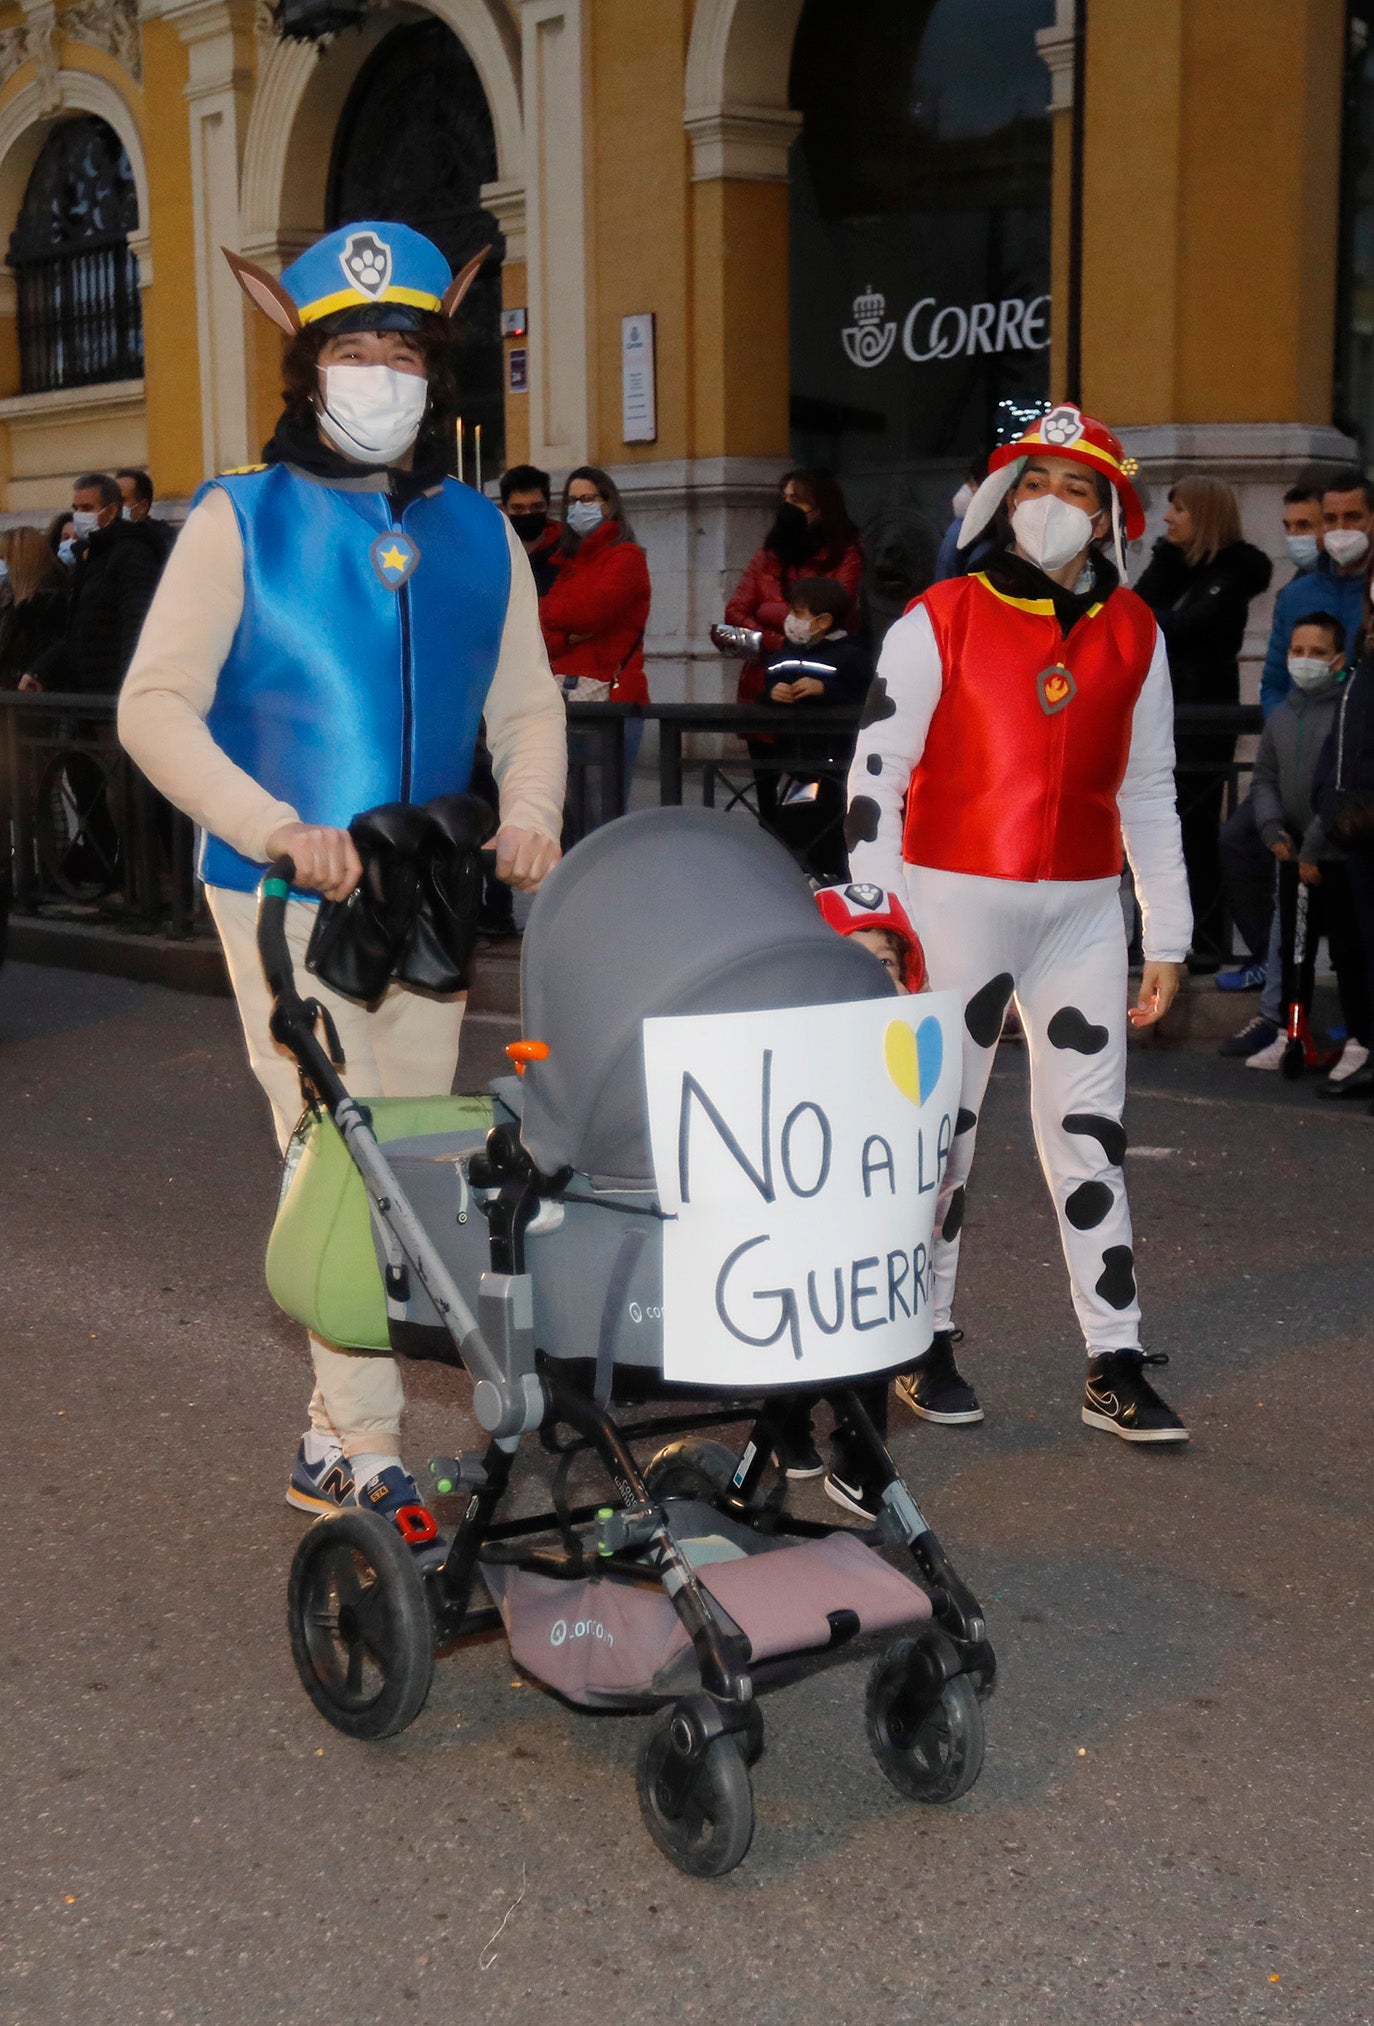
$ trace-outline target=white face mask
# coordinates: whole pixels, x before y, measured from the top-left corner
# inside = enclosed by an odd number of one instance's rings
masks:
[[[570,503],[565,518],[568,526],[578,537],[584,537],[593,532],[600,526],[604,517],[602,501],[597,500],[578,500]]]
[[[415,442],[428,400],[428,381],[424,376],[401,372],[386,366],[329,365],[323,368],[324,405],[318,417],[321,430],[344,455],[363,463],[391,464]]]
[[[1316,690],[1334,679],[1337,672],[1328,661],[1316,657],[1295,655],[1289,655],[1287,662],[1288,672],[1295,686],[1305,692]]]
[[[96,532],[100,524],[99,512],[90,510],[74,510],[71,517],[76,541],[83,541]]]
[[[954,518],[962,522],[974,497],[974,487],[966,481],[954,495],[951,504]]]
[[[57,553],[59,561],[66,566],[72,566],[75,561],[75,538],[68,538],[59,543]]]
[[[1080,508],[1051,493],[1021,502],[1013,512],[1011,525],[1019,547],[1027,558],[1047,572],[1061,568],[1087,549],[1092,537],[1092,518]]]
[[[1348,567],[1362,560],[1369,551],[1369,537],[1364,531],[1355,529],[1330,529],[1325,532],[1322,539],[1326,551],[1340,568]]]
[[[1298,568],[1307,568],[1316,562],[1319,552],[1319,543],[1317,537],[1312,534],[1285,535],[1285,545],[1289,558]]]
[[[783,631],[787,640],[797,646],[809,644],[816,635],[814,620],[800,617],[789,612],[784,619]]]

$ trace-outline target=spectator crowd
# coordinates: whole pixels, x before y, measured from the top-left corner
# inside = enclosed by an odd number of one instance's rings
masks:
[[[1324,938],[1338,983],[1342,1021],[1324,1048],[1308,1039],[1309,1057],[1327,1066],[1326,1095],[1374,1095],[1374,835],[1366,841],[1356,818],[1367,802],[1374,834],[1374,662],[1363,653],[1369,619],[1374,485],[1352,469],[1293,486],[1282,499],[1282,539],[1291,573],[1276,595],[1259,688],[1264,725],[1247,795],[1235,799],[1240,660],[1253,601],[1270,588],[1273,567],[1264,550],[1243,538],[1236,494],[1218,477],[1186,476],[1170,489],[1162,532],[1134,585],[1165,635],[1176,707],[1176,784],[1195,929],[1188,967],[1238,999],[1257,994],[1257,1007],[1220,1050],[1258,1070],[1279,1068],[1312,998],[1312,954]],[[734,696],[751,714],[742,728],[760,817],[819,881],[844,877],[843,782],[854,739],[848,720],[833,713],[863,704],[892,603],[834,476],[800,468],[781,479],[771,521],[711,632],[716,646],[739,662]],[[20,525],[0,533],[0,687],[104,696],[118,691],[177,530],[154,513],[155,489],[145,470],[83,473],[46,532]],[[501,474],[499,499],[532,569],[550,668],[567,702],[649,703],[644,644],[652,600],[649,566],[614,478],[594,465],[571,471],[556,502],[549,473],[524,463]],[[979,569],[1004,535],[995,528],[961,551],[957,528],[986,463],[971,465],[934,564],[936,577]],[[482,923],[490,935],[515,933],[510,893],[488,881]],[[631,714],[624,728],[627,783],[638,758],[645,719]],[[474,786],[495,803],[492,773],[479,749]],[[571,755],[591,759],[595,750],[574,727]],[[908,598],[927,588],[921,572],[905,587]]]

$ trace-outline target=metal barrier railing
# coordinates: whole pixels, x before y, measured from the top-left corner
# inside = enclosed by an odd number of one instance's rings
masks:
[[[154,790],[117,744],[114,697],[0,691],[0,874],[7,867],[16,911],[106,918],[128,928],[180,938],[211,931],[194,871],[194,826]],[[804,860],[821,871],[841,865],[842,786],[860,712],[808,706],[804,720],[787,720],[778,708],[676,703],[655,705],[577,704],[569,706],[569,783],[564,842],[570,843],[622,811],[628,800],[627,739],[636,720],[656,728],[656,801],[735,810],[766,822]],[[1179,806],[1186,811],[1193,796],[1214,797],[1218,774],[1224,774],[1223,818],[1240,800],[1253,762],[1235,754],[1235,740],[1257,733],[1263,721],[1258,707],[1182,707],[1177,713]],[[642,769],[636,775],[636,802],[655,775]]]

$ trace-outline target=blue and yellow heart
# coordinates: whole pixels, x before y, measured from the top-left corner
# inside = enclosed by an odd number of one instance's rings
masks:
[[[921,1106],[935,1089],[943,1062],[943,1038],[939,1022],[934,1016],[923,1019],[915,1030],[903,1021],[891,1021],[884,1032],[884,1057],[887,1071],[896,1088],[915,1105]]]

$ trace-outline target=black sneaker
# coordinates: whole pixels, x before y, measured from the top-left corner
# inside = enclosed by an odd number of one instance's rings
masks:
[[[806,1480],[821,1476],[825,1470],[824,1461],[813,1443],[808,1442],[803,1445],[784,1447],[780,1446],[775,1453],[777,1463],[789,1480]]]
[[[1189,1441],[1189,1433],[1179,1416],[1167,1405],[1144,1377],[1144,1366],[1163,1366],[1169,1362],[1166,1354],[1147,1354],[1137,1350],[1099,1354],[1090,1359],[1082,1412],[1082,1422],[1132,1442],[1177,1443]]]
[[[896,1380],[896,1394],[917,1416],[939,1424],[962,1425],[982,1422],[984,1414],[973,1389],[958,1371],[952,1346],[963,1338],[960,1331],[943,1331],[935,1333],[930,1350],[916,1361],[911,1370]]]
[[[1222,1040],[1218,1047],[1219,1055],[1230,1058],[1247,1059],[1272,1044],[1279,1035],[1279,1029],[1273,1021],[1257,1014],[1241,1031]]]
[[[877,1520],[881,1507],[881,1491],[837,1463],[826,1475],[822,1487],[826,1496],[838,1505],[866,1520]]]

